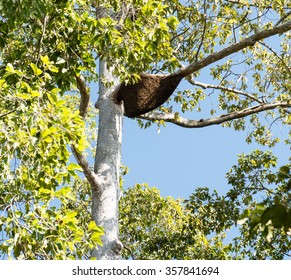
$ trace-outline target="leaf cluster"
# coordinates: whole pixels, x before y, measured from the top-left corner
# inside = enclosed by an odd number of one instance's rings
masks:
[[[123,254],[124,258],[145,259],[228,259],[228,248],[222,244],[222,236],[207,237],[208,231],[204,228],[195,226],[201,222],[194,217],[181,200],[175,200],[170,197],[161,197],[159,191],[144,184],[145,185],[137,185],[127,190],[120,202],[120,225],[121,237],[126,249]]]
[[[269,152],[262,152],[256,151],[249,155],[241,155],[239,159],[239,164],[233,167],[233,170],[228,175],[229,182],[234,186],[233,190],[241,197],[244,206],[241,210],[241,215],[238,221],[242,226],[241,230],[242,234],[240,239],[242,243],[248,244],[256,249],[252,253],[251,258],[282,258],[290,253],[290,230],[291,226],[290,221],[291,194],[290,189],[290,168],[289,164],[281,166],[277,171],[275,168],[277,159]]]
[[[61,96],[61,89],[50,85],[53,73],[58,73],[59,69],[55,63],[49,60],[48,56],[40,56],[40,62],[39,66],[31,62],[27,69],[14,67],[11,63],[7,64],[0,80],[0,152],[1,156],[0,173],[0,228],[2,235],[0,246],[0,253],[4,258],[29,259],[84,259],[96,245],[101,242],[100,237],[103,233],[101,229],[91,222],[90,216],[82,217],[77,208],[72,208],[71,203],[75,201],[78,194],[72,192],[72,185],[78,177],[77,172],[82,170],[76,163],[70,163],[70,145],[74,145],[79,151],[83,151],[87,146],[84,121],[80,116],[71,96]]]

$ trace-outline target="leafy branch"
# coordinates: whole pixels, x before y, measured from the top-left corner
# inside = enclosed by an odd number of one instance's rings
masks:
[[[268,29],[258,32],[251,36],[246,38],[239,42],[233,44],[227,47],[208,56],[197,62],[195,62],[177,71],[170,75],[181,75],[185,77],[207,66],[224,58],[228,56],[244,49],[248,47],[254,46],[259,41],[270,37],[275,35],[284,33],[291,30],[291,21],[289,21],[284,24],[275,27],[271,29]]]

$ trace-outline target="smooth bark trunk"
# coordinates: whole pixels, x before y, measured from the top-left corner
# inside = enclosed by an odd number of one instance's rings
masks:
[[[103,226],[105,232],[102,239],[103,246],[100,246],[93,251],[92,256],[98,259],[119,259],[122,248],[122,244],[119,240],[118,213],[118,201],[120,196],[119,175],[121,156],[122,130],[123,106],[115,104],[111,96],[119,81],[107,68],[105,62],[100,61],[100,66],[99,73],[100,77],[99,88],[99,98],[97,104],[99,111],[99,116],[98,139],[95,160],[94,173],[97,175],[98,187],[92,187],[92,215],[97,225]],[[109,87],[107,83],[111,83]]]

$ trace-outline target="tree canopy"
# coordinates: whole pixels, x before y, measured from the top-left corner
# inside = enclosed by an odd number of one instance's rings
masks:
[[[110,235],[109,217],[99,217],[103,191],[109,191],[112,202],[104,211],[112,207],[116,220],[118,215],[119,186],[126,171],[120,167],[121,121],[127,102],[124,96],[117,103],[115,97],[125,88],[124,95],[133,87],[132,94],[137,93],[136,86],[144,83],[143,76],[167,78],[169,82],[179,75],[184,86],[172,91],[159,104],[134,116],[142,129],[152,125],[165,126],[167,122],[190,129],[220,124],[237,130],[246,131],[246,141],[270,147],[283,140],[289,153],[290,143],[290,55],[291,5],[289,1],[207,0],[184,1],[130,0],[119,1],[109,0],[92,1],[88,0],[0,0],[0,229],[1,233],[0,254],[5,258],[28,259],[67,259],[100,258],[94,252],[107,244],[112,258],[120,258],[122,246],[118,241],[119,237]],[[161,197],[156,189],[138,185],[127,190],[119,202],[120,239],[124,247],[123,258],[158,259],[217,259],[246,258],[263,259],[268,258],[281,259],[290,254],[291,206],[290,165],[277,166],[276,158],[270,153],[257,150],[248,155],[242,154],[227,175],[229,190],[224,197],[205,188],[196,189],[190,197],[184,200]],[[222,242],[226,231],[237,225],[241,234],[227,244]],[[89,88],[99,81],[98,101],[95,108],[92,99],[97,97]],[[284,133],[280,137],[273,132],[275,124],[284,127]],[[156,98],[156,89],[151,98]],[[98,114],[99,126],[95,123]]]

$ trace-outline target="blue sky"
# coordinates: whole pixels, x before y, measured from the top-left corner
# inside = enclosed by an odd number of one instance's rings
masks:
[[[195,187],[201,187],[206,186],[212,189],[217,189],[221,195],[226,192],[228,187],[225,175],[237,161],[237,155],[243,153],[248,153],[255,149],[269,149],[256,144],[249,145],[245,141],[246,132],[237,132],[230,128],[224,128],[220,126],[214,126],[196,129],[188,129],[169,124],[158,133],[157,127],[153,126],[147,129],[140,129],[135,121],[127,118],[124,119],[122,163],[130,168],[130,172],[124,178],[126,187],[130,186],[136,183],[147,183],[158,188],[163,196],[169,196],[187,198],[193,191]],[[288,157],[290,153],[287,147],[282,142],[272,149],[279,159],[279,163],[283,164],[287,162]]]

